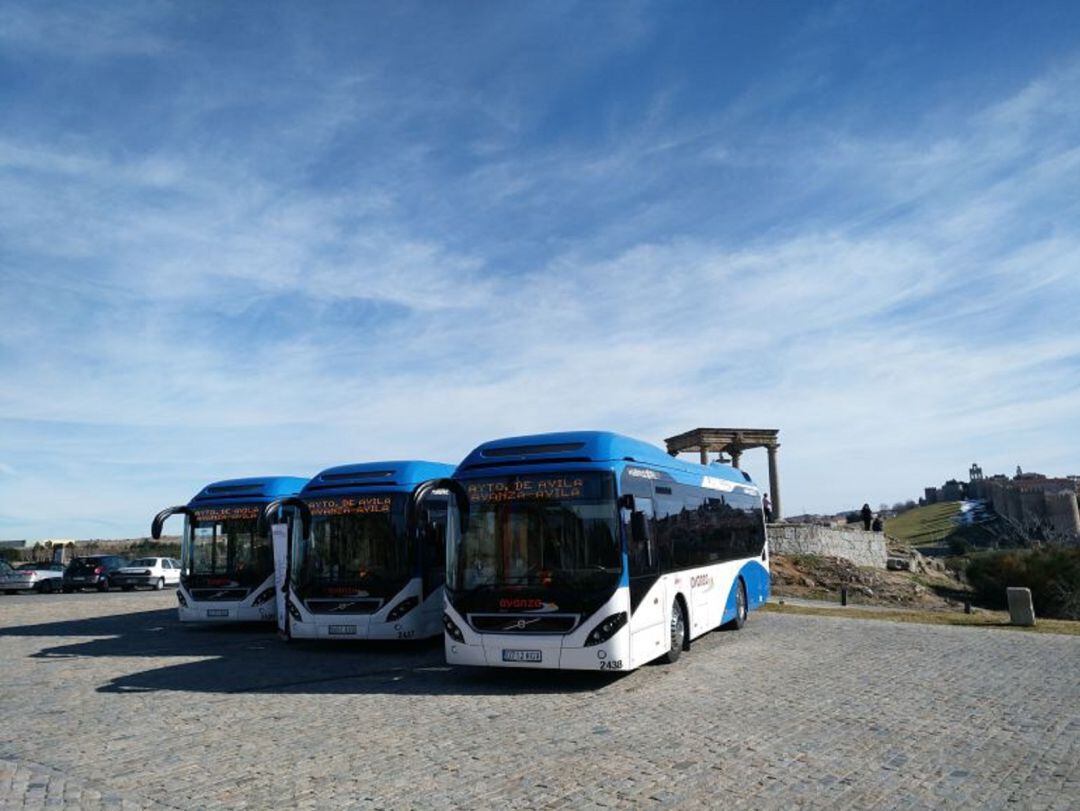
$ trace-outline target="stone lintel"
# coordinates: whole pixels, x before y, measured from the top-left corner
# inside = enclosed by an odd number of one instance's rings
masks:
[[[690,431],[665,439],[668,454],[674,455],[687,451],[729,453],[733,450],[738,453],[744,450],[762,447],[779,448],[778,429],[733,428],[697,428]]]

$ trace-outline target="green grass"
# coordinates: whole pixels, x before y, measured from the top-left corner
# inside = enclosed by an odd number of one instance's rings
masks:
[[[940,611],[888,610],[868,610],[855,607],[813,607],[788,604],[780,605],[771,603],[762,606],[762,610],[772,613],[810,615],[924,624],[1007,629],[1037,633],[1052,633],[1072,635],[1080,635],[1080,622],[1064,620],[1038,619],[1033,627],[1012,626],[1006,612],[980,610],[973,614],[969,614]]]
[[[885,535],[909,546],[923,546],[941,543],[959,528],[953,519],[960,513],[960,502],[945,502],[912,509],[886,521],[884,527]]]

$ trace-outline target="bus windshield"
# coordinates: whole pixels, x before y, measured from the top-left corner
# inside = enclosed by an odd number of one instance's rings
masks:
[[[259,537],[255,527],[260,507],[258,506],[197,510],[189,537],[187,560],[192,575],[202,578],[218,578],[255,588],[273,573],[273,562],[269,537]]]
[[[452,553],[448,574],[448,587],[459,596],[489,592],[508,592],[556,602],[565,607],[584,598],[591,604],[613,591],[622,572],[622,557],[612,474],[600,472],[519,475],[463,481],[469,497],[468,528]]]
[[[313,517],[310,538],[294,537],[291,578],[298,595],[303,598],[322,597],[391,597],[406,585],[414,570],[412,547],[405,531],[405,509],[408,495],[400,493],[366,493],[362,496],[307,501]]]

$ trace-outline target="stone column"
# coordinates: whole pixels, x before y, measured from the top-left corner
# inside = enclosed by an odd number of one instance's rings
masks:
[[[700,449],[700,464],[704,466],[709,464],[708,451],[703,445]]]
[[[779,444],[767,447],[770,489],[770,493],[773,521],[779,521],[782,515],[781,508],[779,481],[777,458]]]
[[[740,461],[742,453],[742,450],[736,447],[730,447],[729,451],[732,460],[731,463],[734,468],[740,468]]]

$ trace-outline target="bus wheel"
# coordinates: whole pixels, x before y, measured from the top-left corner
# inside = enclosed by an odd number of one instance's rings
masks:
[[[685,643],[686,629],[686,621],[681,601],[677,599],[673,602],[670,632],[670,648],[664,658],[667,663],[674,663],[679,659]]]
[[[740,577],[738,580],[736,596],[736,614],[735,618],[726,624],[727,629],[738,630],[744,626],[748,615],[748,603],[745,584]]]

